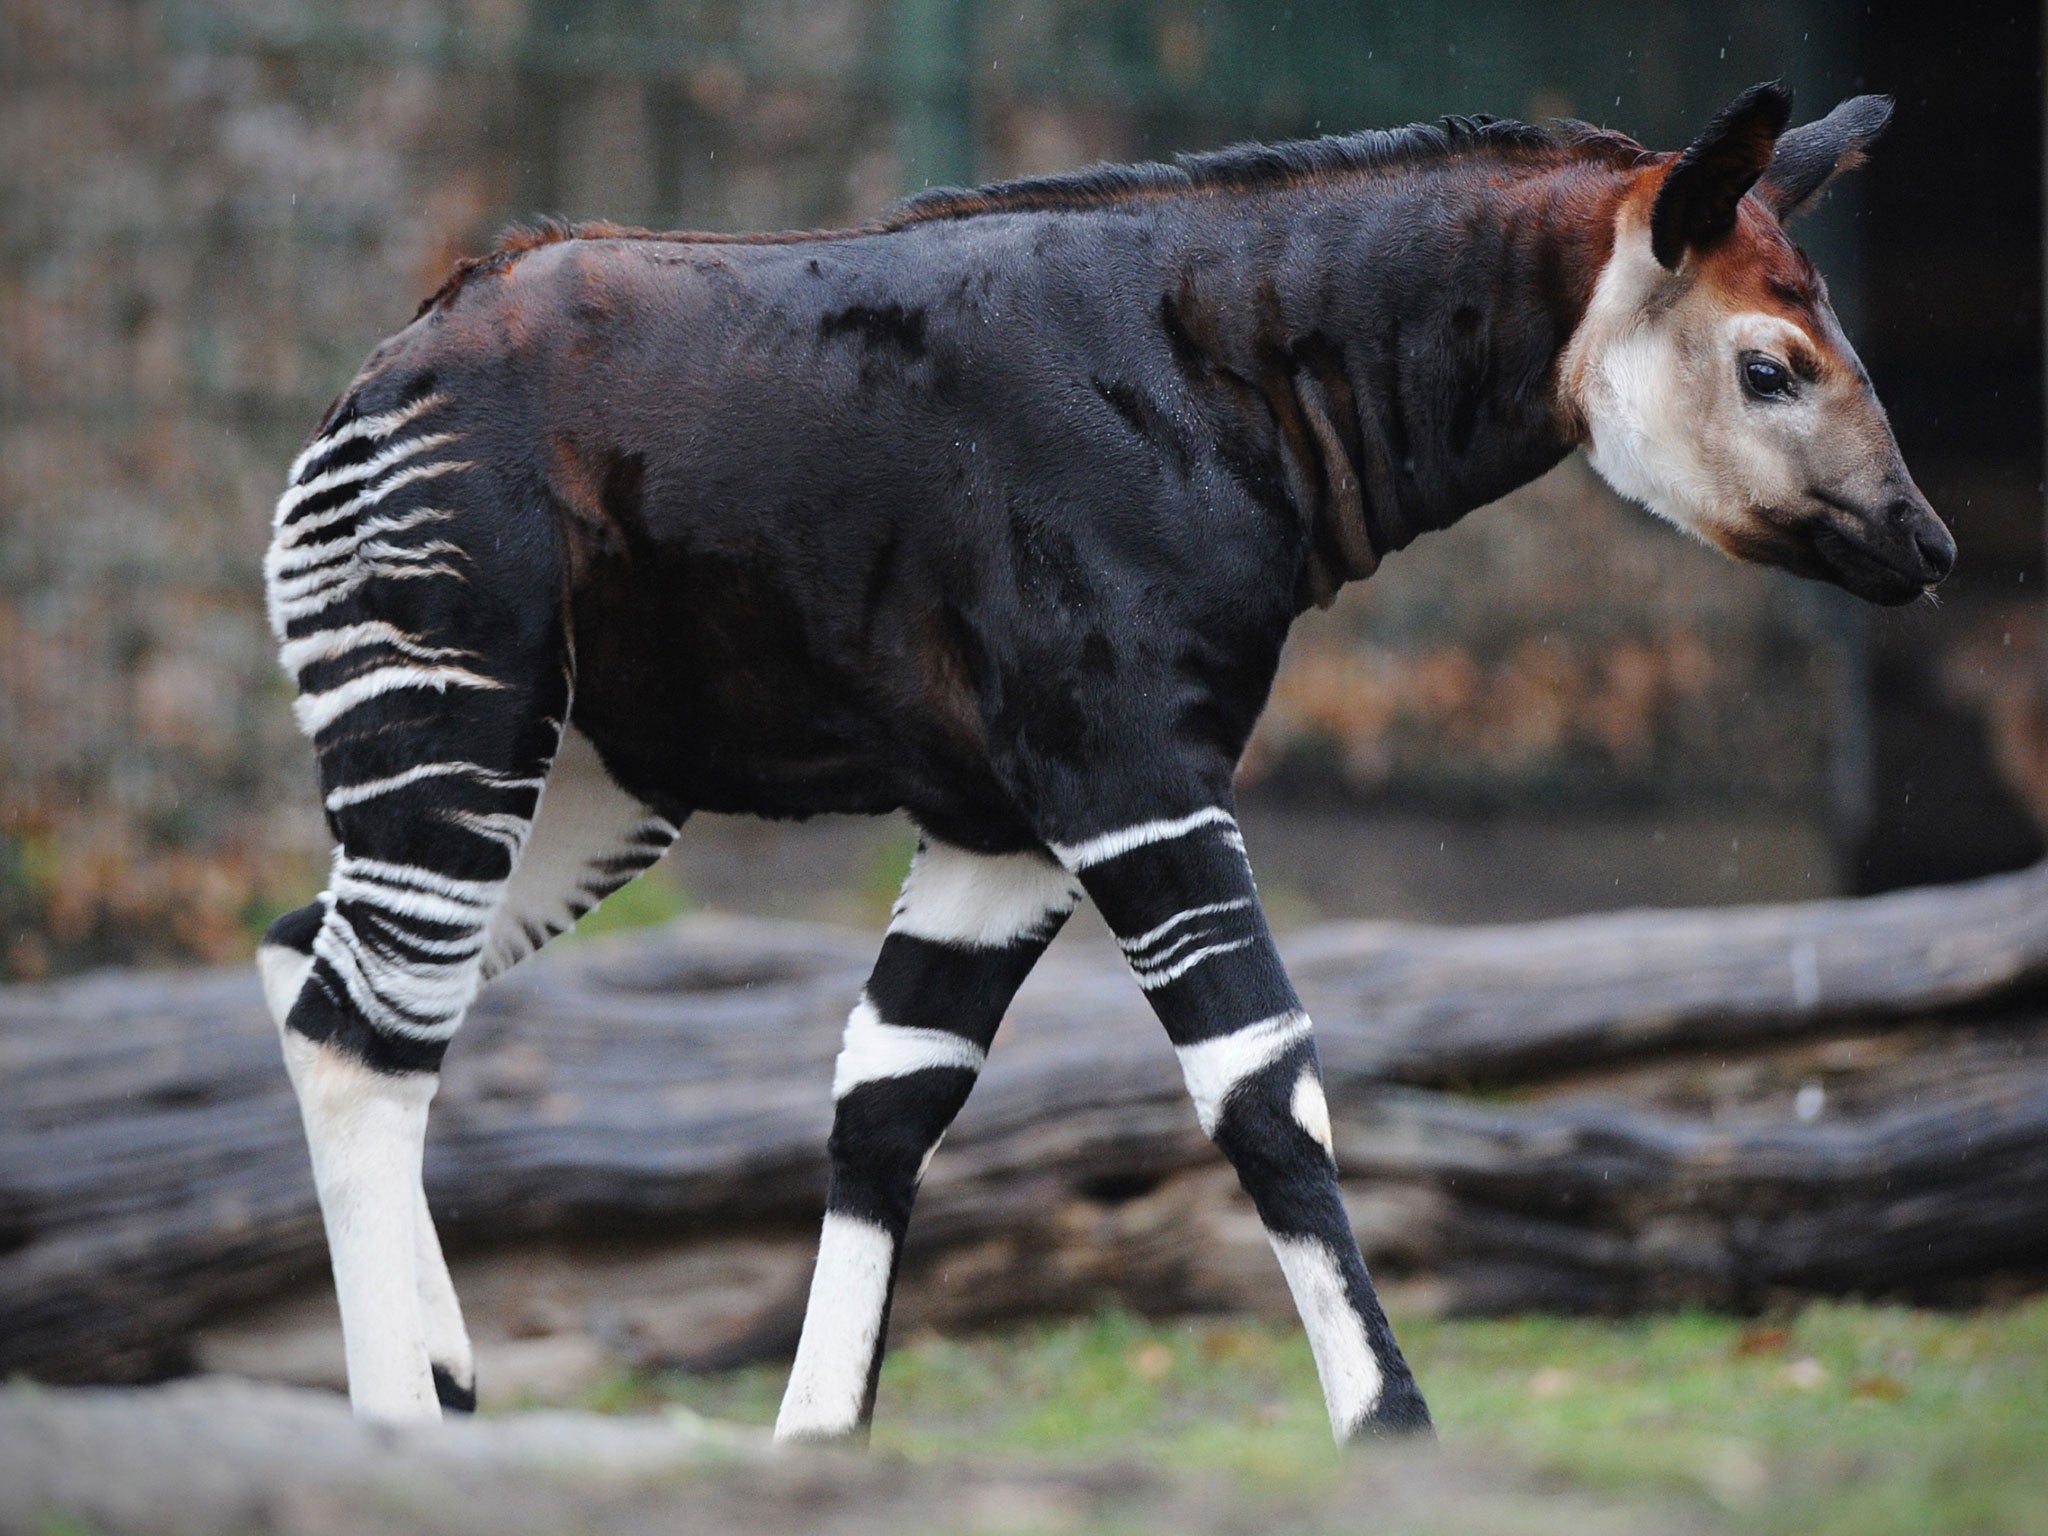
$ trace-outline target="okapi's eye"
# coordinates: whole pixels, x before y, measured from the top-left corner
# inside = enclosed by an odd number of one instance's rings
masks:
[[[1793,377],[1786,365],[1761,352],[1746,352],[1741,357],[1741,373],[1745,388],[1752,397],[1766,399],[1788,395],[1793,390]]]

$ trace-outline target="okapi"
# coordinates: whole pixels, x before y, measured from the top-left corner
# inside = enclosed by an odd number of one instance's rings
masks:
[[[1233,815],[1233,774],[1295,618],[1409,543],[1543,473],[1577,446],[1616,490],[1720,549],[1897,605],[1927,593],[1953,566],[1954,541],[1914,485],[1816,270],[1782,229],[1885,125],[1889,101],[1864,95],[1789,133],[1789,92],[1769,83],[1739,95],[1683,153],[1653,153],[1614,131],[1474,118],[917,196],[861,229],[743,236],[544,226],[463,265],[347,387],[292,468],[266,566],[269,608],[338,847],[325,893],[271,927],[258,958],[309,1138],[358,1412],[399,1421],[474,1404],[473,1356],[421,1187],[422,1143],[439,1062],[478,989],[656,860],[694,809],[784,817],[907,810],[922,839],[836,1065],[827,1216],[779,1437],[862,1437],[870,1418],[895,1269],[920,1176],[974,1083],[1008,1001],[1085,892],[1105,916],[1178,1055],[1200,1124],[1236,1166],[1300,1308],[1339,1440],[1430,1425],[1344,1215],[1312,1031],[1273,945]]]

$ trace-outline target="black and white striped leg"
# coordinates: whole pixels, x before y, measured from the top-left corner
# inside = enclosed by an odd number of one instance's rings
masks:
[[[1340,1197],[1325,1099],[1311,1029],[1267,929],[1234,818],[1221,806],[1118,828],[1053,850],[1101,909],[1176,1049],[1201,1124],[1229,1158],[1260,1215],[1302,1317],[1318,1367],[1334,1434],[1339,1441],[1388,1432],[1428,1430],[1429,1415],[1374,1291]]]
[[[572,725],[563,731],[561,743],[547,774],[539,811],[484,945],[482,975],[488,981],[569,929],[602,900],[656,863],[677,838],[681,824],[658,813],[620,787],[609,775],[591,741]]]
[[[266,571],[271,618],[299,695],[294,712],[318,751],[327,816],[338,846],[322,898],[272,925],[258,958],[303,1116],[340,1300],[352,1399],[365,1417],[425,1419],[473,1400],[471,1351],[420,1184],[425,1128],[441,1057],[483,978],[485,951],[530,833],[567,713],[569,685],[556,573],[532,559],[532,546],[499,536],[519,498],[469,457],[457,407],[422,384],[381,414],[345,406],[299,460],[278,509]],[[535,600],[508,617],[496,563],[524,559]]]
[[[870,1420],[897,1262],[919,1182],[941,1137],[968,1097],[1005,1010],[1019,985],[1078,901],[1080,889],[1066,873],[1039,854],[977,855],[927,839],[919,848],[868,984],[848,1021],[834,1079],[835,1106],[827,1212],[797,1356],[775,1428],[779,1440],[829,1440],[863,1436]]]
[[[468,1412],[476,1402],[473,1352],[419,1175],[426,1111],[436,1077],[431,1071],[353,1071],[365,1055],[415,1054],[421,1047],[416,1020],[391,1019],[383,1028],[413,1033],[387,1040],[361,1008],[342,1027],[359,1042],[330,1050],[303,1039],[303,1025],[285,1031],[287,1056],[302,1102],[324,1207],[337,1234],[329,1237],[351,1350],[351,1391],[366,1414],[391,1419],[429,1412],[418,1386],[418,1353],[408,1340],[417,1331],[439,1406]],[[467,940],[458,944],[439,926],[428,931],[482,981],[569,928],[591,906],[656,860],[676,835],[676,827],[612,783],[587,740],[569,728],[555,757],[533,781],[542,785],[537,807],[524,816],[503,807],[485,823],[516,859],[487,920],[477,911]],[[314,966],[334,902],[331,894],[274,928],[260,956],[282,1028]],[[416,1324],[400,1296],[402,1267],[382,1258],[397,1242],[393,1187],[409,1206]],[[346,836],[345,814],[382,796],[357,797],[345,786],[327,796]],[[442,823],[471,827],[482,814],[443,803],[427,812]],[[402,1116],[363,1107],[387,1099],[410,1106]],[[384,933],[372,949],[397,952],[392,936]]]

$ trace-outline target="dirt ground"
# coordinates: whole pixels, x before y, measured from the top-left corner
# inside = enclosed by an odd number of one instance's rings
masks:
[[[774,1449],[761,1434],[687,1416],[616,1417],[553,1411],[448,1424],[404,1433],[356,1424],[336,1396],[214,1378],[149,1389],[48,1390],[17,1386],[0,1395],[0,1531],[12,1536],[381,1536],[428,1530],[452,1536],[749,1532],[749,1536],[1119,1532],[1204,1536],[1281,1530],[1453,1536],[1682,1536],[1714,1529],[1699,1509],[1593,1496],[1427,1446],[1370,1448],[1338,1462],[1327,1476],[1273,1487],[1122,1462],[967,1461],[924,1465],[886,1454]]]

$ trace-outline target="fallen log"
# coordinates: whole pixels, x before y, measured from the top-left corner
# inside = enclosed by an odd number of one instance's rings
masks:
[[[1318,1029],[1348,1197],[1370,1260],[1442,1308],[1752,1306],[1782,1292],[1948,1295],[2048,1266],[2048,869],[1945,889],[1791,907],[1613,915],[1503,929],[1345,925],[1306,930],[1284,946]],[[802,925],[706,916],[645,937],[568,949],[512,973],[481,998],[450,1060],[431,1135],[427,1183],[468,1288],[511,1299],[471,1309],[480,1337],[587,1330],[636,1363],[711,1364],[770,1353],[792,1342],[823,1188],[831,1061],[845,1010],[872,956],[872,936]],[[221,1323],[273,1298],[324,1289],[324,1250],[294,1107],[252,974],[127,974],[0,990],[0,1368],[55,1381],[149,1379],[205,1363]],[[1119,1301],[1149,1313],[1286,1305],[1251,1212],[1199,1132],[1157,1028],[1107,946],[1056,949],[1011,1010],[983,1082],[933,1165],[911,1234],[900,1325],[959,1324]],[[640,1289],[600,1296],[565,1280],[541,1307],[531,1279],[540,1251],[585,1253]],[[708,1311],[662,1290],[692,1275],[715,1279]]]

